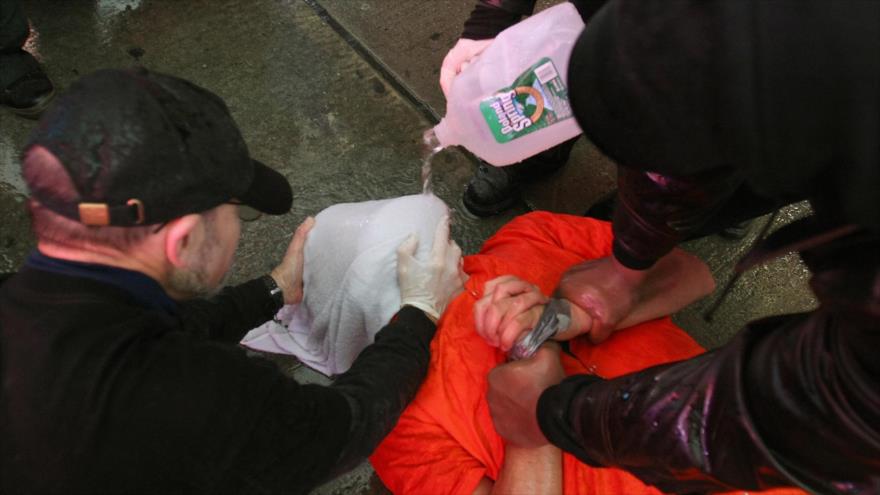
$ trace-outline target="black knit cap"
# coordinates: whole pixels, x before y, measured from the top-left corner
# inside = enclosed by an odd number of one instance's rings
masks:
[[[568,74],[569,94],[574,115],[587,138],[620,166],[686,178],[728,167],[758,195],[786,204],[808,198],[816,214],[880,231],[880,148],[877,144],[880,133],[880,2],[829,0],[797,0],[765,2],[665,0],[661,2],[621,1],[607,2],[591,19],[572,50]]]
[[[91,225],[135,226],[165,222],[187,214],[203,212],[225,202],[235,199],[267,214],[284,214],[291,208],[292,190],[284,176],[250,157],[247,147],[224,102],[217,95],[182,79],[138,68],[129,70],[102,70],[83,77],[72,85],[43,116],[25,148],[25,152],[36,145],[44,147],[56,156],[68,172],[79,197],[75,202],[60,201],[54,191],[31,188],[31,196],[50,209],[66,217]]]

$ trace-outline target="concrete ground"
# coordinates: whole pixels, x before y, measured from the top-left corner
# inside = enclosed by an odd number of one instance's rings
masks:
[[[233,274],[233,282],[270,270],[280,258],[294,229],[305,217],[333,204],[418,193],[422,132],[444,113],[445,102],[436,82],[442,58],[456,40],[474,0],[248,0],[102,0],[70,2],[27,0],[22,2],[34,29],[28,48],[38,56],[61,91],[78,77],[100,68],[142,66],[184,77],[224,97],[255,157],[283,172],[294,186],[294,209],[287,215],[247,223]],[[480,220],[463,213],[459,197],[475,165],[474,158],[459,150],[444,150],[434,162],[435,192],[454,209],[453,235],[468,254],[476,251],[484,239],[511,218],[532,208],[579,214],[614,187],[615,165],[584,139],[579,142],[569,165],[546,181],[527,187],[524,203],[502,216]],[[809,275],[794,255],[749,272],[736,285],[720,307],[711,325],[701,317],[718,293],[676,315],[676,321],[708,348],[722,345],[743,323],[760,316],[808,309],[815,303],[804,285]],[[0,111],[0,272],[14,270],[33,246],[22,202],[26,190],[18,174],[18,155],[35,123]],[[721,287],[731,275],[730,266],[744,253],[764,219],[754,222],[750,235],[740,242],[711,237],[685,245],[708,262]],[[319,489],[318,493],[386,493],[366,464],[354,472]],[[288,358],[278,358],[279,364],[300,379],[323,380]],[[808,212],[804,204],[785,209],[777,224]]]

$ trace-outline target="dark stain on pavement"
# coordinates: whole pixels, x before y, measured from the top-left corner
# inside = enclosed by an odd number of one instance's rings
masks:
[[[130,48],[127,51],[128,54],[137,61],[139,61],[142,56],[145,55],[145,51],[142,47],[135,46]]]
[[[382,95],[387,93],[387,89],[385,85],[382,81],[377,78],[373,78],[371,82],[373,91],[377,94]]]

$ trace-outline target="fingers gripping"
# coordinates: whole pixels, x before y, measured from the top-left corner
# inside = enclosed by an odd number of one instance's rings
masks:
[[[510,349],[523,332],[530,330],[536,325],[540,315],[540,311],[531,311],[537,306],[542,306],[547,303],[548,298],[539,292],[529,292],[512,299],[509,310],[502,317],[498,324],[498,331],[502,350],[506,351]]]
[[[442,313],[446,306],[463,288],[463,279],[460,273],[461,259],[461,249],[449,237],[449,218],[447,214],[440,221],[436,227],[428,259],[421,261],[415,257],[418,245],[418,238],[412,235],[398,247],[398,271],[402,303],[420,308],[435,319]]]
[[[297,228],[294,235],[289,249],[298,252],[302,251],[308,235],[315,223],[315,218],[310,216],[305,219]]]
[[[448,99],[452,84],[456,76],[463,71],[471,61],[491,44],[493,40],[481,40],[459,39],[455,46],[445,56],[440,69],[440,85],[444,94]]]
[[[523,331],[528,330],[533,327],[539,312],[530,311],[536,306],[546,303],[548,299],[537,286],[510,275],[505,275],[492,280],[486,283],[484,296],[474,304],[474,320],[475,330],[490,345],[504,349],[509,349]]]
[[[414,234],[410,234],[399,246],[397,250],[398,272],[398,277],[404,277],[408,275],[412,269],[412,265],[415,261],[414,256],[419,243],[418,235]]]
[[[450,223],[448,215],[443,215],[435,230],[431,254],[431,260],[435,263],[442,264],[446,259],[446,254],[449,247],[449,227]]]
[[[504,299],[518,296],[522,294],[531,293],[541,294],[540,289],[533,284],[516,278],[515,280],[499,284],[495,289],[492,294],[493,301],[500,301]]]
[[[399,246],[397,252],[399,258],[413,258],[419,243],[419,239],[417,234],[410,234]]]
[[[496,287],[500,284],[514,280],[518,280],[516,276],[510,275],[502,275],[486,282],[484,285],[483,293],[484,295],[493,293]]]

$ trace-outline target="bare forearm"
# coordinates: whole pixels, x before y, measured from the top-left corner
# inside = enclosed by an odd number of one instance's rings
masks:
[[[616,297],[629,300],[630,309],[621,313],[621,318],[611,326],[601,321],[597,323],[594,315],[587,309],[590,299],[577,296],[577,291],[570,291],[560,294],[571,302],[571,323],[568,329],[554,336],[555,340],[566,340],[596,331],[594,327],[601,328],[605,334],[673,313],[693,302],[711,293],[715,286],[714,281],[707,266],[696,257],[680,249],[676,248],[658,261],[651,268],[642,271],[629,269],[621,265],[612,257],[604,259],[605,266],[609,267],[605,280],[614,279],[618,280],[617,285],[624,288],[604,296],[610,299]]]
[[[497,480],[493,483],[488,478],[484,478],[473,493],[477,495],[492,494],[557,494],[562,493],[562,454],[560,449],[552,445],[535,448],[523,448],[508,444],[505,448],[505,460]]]
[[[618,329],[635,325],[639,323],[671,314],[712,292],[715,287],[714,280],[706,264],[694,256],[680,249],[676,248],[646,271],[645,278],[637,290],[637,297],[632,311],[617,325]]]

